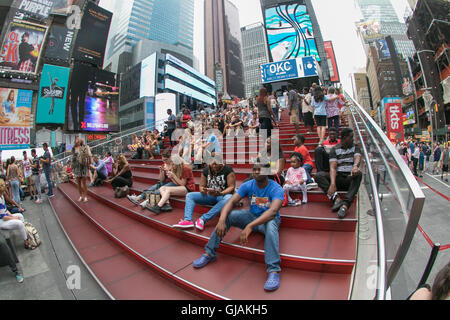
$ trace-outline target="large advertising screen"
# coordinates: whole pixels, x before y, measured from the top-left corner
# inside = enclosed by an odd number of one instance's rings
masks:
[[[46,58],[60,59],[61,60],[67,61],[69,60],[72,47],[74,39],[75,30],[69,30],[66,26],[60,25],[53,25],[50,31],[47,43],[45,54],[44,54]]]
[[[336,59],[334,50],[333,45],[331,41],[324,41],[324,47],[326,55],[330,73],[330,78],[331,82],[338,83],[340,82],[340,78]]]
[[[112,13],[98,6],[91,2],[89,2],[86,7],[82,20],[80,29],[77,38],[73,54],[73,58],[91,63],[102,67],[104,58],[105,50],[112,18]]]
[[[107,71],[79,63],[75,63],[72,73],[69,97],[69,105],[67,119],[67,129],[71,131],[80,132],[119,132],[118,104],[119,89],[116,85],[115,74]]]
[[[70,73],[70,69],[68,68],[45,64],[43,68],[40,83],[40,87],[38,99],[36,119],[36,124],[64,124],[66,117],[66,107],[68,87]]]
[[[0,116],[0,127],[31,127],[31,109],[32,103],[33,91],[29,90],[14,89],[8,88],[0,88],[0,105],[1,109]]]
[[[265,24],[269,49],[273,62],[307,56],[315,56],[318,61],[320,61],[320,57],[316,46],[312,24],[305,5],[293,4],[288,5],[281,5],[271,8],[265,10]]]
[[[140,93],[140,98],[147,97],[154,97],[156,90],[156,75],[157,55],[158,54],[154,53],[143,60],[141,64],[141,70]]]
[[[381,32],[381,26],[379,22],[375,20],[360,22],[356,24],[359,31],[359,32],[367,44],[368,43],[375,41],[374,40],[382,38],[383,36]]]
[[[10,23],[2,45],[0,56],[0,69],[30,74],[35,74],[37,70],[39,60],[41,55],[42,47],[45,39],[47,28],[44,26],[15,20]]]
[[[48,18],[50,14],[56,14],[67,15],[71,6],[74,5],[82,7],[84,0],[15,0],[12,7],[17,8],[18,14],[25,15],[39,20],[43,20]]]
[[[386,60],[391,59],[391,54],[389,48],[385,39],[378,39],[380,40],[376,40],[375,44],[378,51],[378,55],[380,60]]]

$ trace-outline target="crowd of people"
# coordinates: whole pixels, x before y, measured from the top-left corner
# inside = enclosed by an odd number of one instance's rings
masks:
[[[431,143],[415,141],[413,138],[406,141],[397,143],[396,148],[407,165],[415,176],[422,178],[424,173],[428,173],[432,175],[440,175],[442,180],[448,182],[449,158],[450,153],[449,148],[449,143],[445,144],[437,142],[432,146]]]

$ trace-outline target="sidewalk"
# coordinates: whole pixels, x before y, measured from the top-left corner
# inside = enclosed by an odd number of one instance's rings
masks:
[[[41,246],[33,251],[26,250],[19,235],[15,232],[14,243],[20,263],[18,266],[24,277],[24,282],[19,285],[9,267],[0,267],[0,300],[109,300],[108,296],[104,293],[85,267],[74,251],[61,228],[45,195],[43,194],[44,202],[40,205],[35,204],[28,198],[22,202],[26,210],[24,214],[25,220],[33,224],[37,230],[42,242]],[[80,267],[80,289],[69,289],[66,283],[67,279],[75,273],[68,266]]]

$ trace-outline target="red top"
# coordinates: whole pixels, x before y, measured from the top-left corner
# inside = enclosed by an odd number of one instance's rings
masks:
[[[331,143],[329,140],[329,139],[323,142],[323,146],[334,146],[340,143],[340,139],[339,139],[335,142]]]
[[[308,149],[303,145],[299,147],[295,147],[294,152],[302,154],[304,162],[304,164],[306,164],[311,165],[314,169],[315,167],[315,166],[314,162],[313,162]]]
[[[186,121],[192,120],[192,117],[189,115],[183,115],[182,119],[185,121],[188,120]],[[182,128],[187,128],[187,122],[183,122],[182,124]]]
[[[181,179],[186,179],[186,186],[189,190],[191,192],[195,191],[195,182],[193,172],[189,167],[185,166],[183,168],[182,175]]]

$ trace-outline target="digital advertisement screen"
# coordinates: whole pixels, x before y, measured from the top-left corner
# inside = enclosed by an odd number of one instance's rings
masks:
[[[340,82],[340,78],[337,63],[335,54],[332,42],[330,41],[324,41],[324,47],[327,59],[329,69],[330,73],[330,78],[331,82],[339,83]]]
[[[0,88],[0,127],[31,127],[31,110],[33,94],[33,91],[29,90],[14,89],[8,88]]]
[[[386,60],[391,58],[390,50],[389,49],[387,43],[385,39],[380,39],[375,42],[376,43],[376,47],[378,51],[379,59],[382,60]]]
[[[374,40],[382,38],[383,36],[381,32],[381,26],[379,22],[374,20],[370,20],[372,21],[359,22],[356,24],[359,31],[366,43],[369,43],[374,41]]]
[[[69,9],[72,5],[76,5],[81,7],[85,0],[14,0],[13,7],[18,9],[18,13],[38,19],[42,20],[48,18],[50,14],[56,14],[67,15]]]
[[[81,28],[78,35],[73,54],[73,58],[91,63],[101,67],[103,66],[104,55],[112,18],[112,13],[98,6],[89,1],[84,12],[81,24]]]
[[[115,74],[107,71],[79,63],[75,63],[72,73],[72,77],[70,86],[69,101],[67,120],[67,130],[78,132],[117,132],[121,129],[119,128],[118,107],[119,89],[116,85]]]
[[[70,58],[70,54],[74,40],[75,30],[69,30],[66,26],[58,25],[53,25],[51,29],[49,34],[45,53],[45,57],[49,58],[58,59],[66,61]]]
[[[208,104],[214,104],[215,106],[216,102],[215,99],[190,88],[182,84],[177,82],[170,79],[166,79],[165,84],[165,88],[168,89],[175,91],[201,101],[202,102]]]
[[[17,72],[32,74],[36,73],[43,45],[46,35],[47,28],[44,26],[21,21],[12,21],[10,24],[4,39],[0,55],[0,69]]]
[[[293,4],[288,5],[281,5],[271,8],[265,10],[265,24],[269,49],[274,62],[284,60],[292,59],[305,56],[315,56],[318,61],[320,61],[320,57],[316,46],[312,24],[305,5]]]
[[[145,97],[154,97],[156,90],[156,73],[157,55],[158,54],[154,53],[142,61],[141,66],[141,71],[140,92],[140,98]]]
[[[40,83],[40,87],[38,99],[36,119],[36,124],[64,124],[66,117],[66,107],[70,69],[64,67],[49,65],[45,64],[43,68]]]

